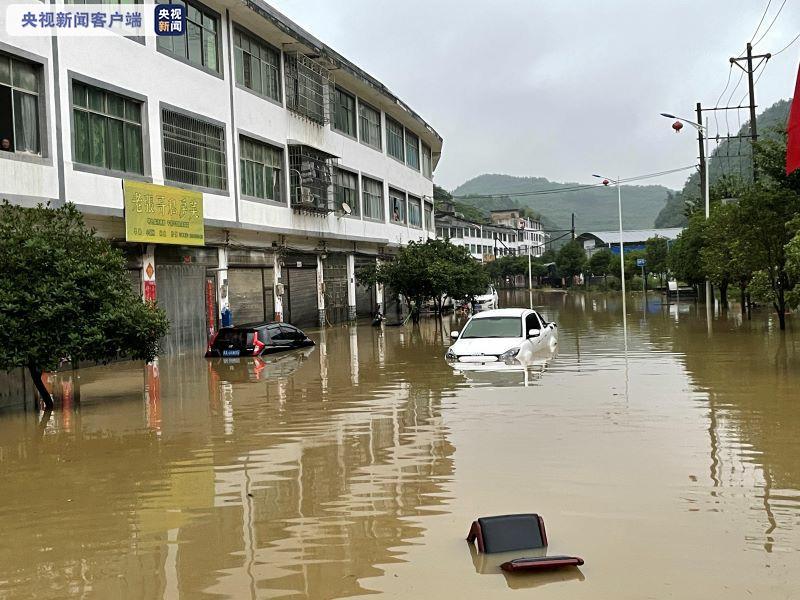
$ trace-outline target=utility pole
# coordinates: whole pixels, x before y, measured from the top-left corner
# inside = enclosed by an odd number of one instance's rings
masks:
[[[575,230],[575,215],[576,214],[572,213],[571,218],[571,239],[574,240],[576,239]]]
[[[704,133],[702,125],[702,109],[701,104],[699,101],[696,105],[697,119],[697,124],[699,151],[700,173],[700,180],[701,198],[705,207],[705,216],[707,220],[709,217],[709,200],[706,196],[706,179],[708,175],[706,167],[706,160],[704,144]]]
[[[771,54],[752,55],[752,44],[748,42],[746,46],[746,52],[745,56],[736,58],[732,57],[729,59],[731,64],[734,64],[743,70],[748,76],[749,109],[750,117],[750,132],[751,144],[757,141],[756,107],[753,74],[755,70],[764,62],[771,58]],[[757,180],[757,171],[755,163],[755,156],[753,151],[752,158],[753,181]],[[753,63],[754,59],[758,59],[758,63],[754,66]],[[742,62],[746,63],[746,67],[742,66]]]

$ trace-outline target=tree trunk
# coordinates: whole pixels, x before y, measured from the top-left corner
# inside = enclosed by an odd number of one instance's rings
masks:
[[[784,331],[786,327],[785,318],[785,311],[786,305],[784,291],[782,286],[778,291],[778,299],[776,307],[778,314],[780,330]]]
[[[51,411],[54,405],[52,397],[42,381],[42,371],[33,365],[29,365],[28,370],[34,385],[40,396],[46,410]]]
[[[724,282],[719,285],[720,293],[720,306],[722,310],[727,310],[728,306],[728,285],[729,285],[727,281]]]
[[[746,294],[745,287],[740,284],[740,292],[741,314],[743,319],[745,318],[747,310],[746,301]]]
[[[750,293],[749,292],[746,294],[747,314],[748,321],[751,320],[752,316],[752,302]]]

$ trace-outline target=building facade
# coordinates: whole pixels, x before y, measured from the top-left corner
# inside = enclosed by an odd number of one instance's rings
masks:
[[[228,307],[235,322],[277,319],[308,326],[371,314],[383,301],[382,290],[365,290],[356,285],[356,268],[387,256],[411,240],[425,240],[434,233],[432,175],[441,154],[442,137],[383,84],[261,0],[235,2],[186,0],[188,35],[173,37],[9,37],[0,13],[0,139],[9,140],[0,147],[0,197],[22,205],[75,203],[98,233],[113,240],[127,255],[133,287],[166,308],[172,327],[164,349],[171,353],[204,345]],[[191,244],[131,242],[126,222],[127,196],[123,187],[130,182],[152,184],[202,197],[202,243]]]
[[[539,257],[545,252],[546,234],[543,230],[541,223],[535,219],[521,217],[519,210],[493,211],[490,215],[490,222],[483,223],[467,219],[454,211],[452,203],[444,203],[438,205],[435,220],[437,237],[441,239],[449,239],[453,244],[467,247],[474,259],[487,262],[499,257],[511,255],[527,255],[529,251],[533,257]]]

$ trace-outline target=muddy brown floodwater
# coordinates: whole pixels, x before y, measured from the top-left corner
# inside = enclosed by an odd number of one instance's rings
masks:
[[[691,304],[666,307],[657,296],[629,302],[629,349],[625,355],[618,297],[540,292],[533,303],[560,327],[558,355],[532,372],[525,387],[521,374],[468,377],[451,371],[443,359],[454,319],[424,321],[419,328],[342,326],[312,333],[317,348],[264,361],[210,362],[196,356],[162,359],[154,369],[128,362],[63,374],[52,383],[68,405],[40,424],[36,413],[7,409],[0,416],[0,598],[336,598],[383,593],[400,599],[534,597],[538,599],[747,598],[800,598],[800,334],[780,334],[766,311],[742,323],[736,312],[716,317],[709,335],[704,311]],[[464,538],[475,516],[530,511],[544,515],[552,553],[578,554],[586,560],[584,567],[549,574],[505,576],[489,558],[472,553]],[[529,302],[526,294],[501,299],[506,306]]]

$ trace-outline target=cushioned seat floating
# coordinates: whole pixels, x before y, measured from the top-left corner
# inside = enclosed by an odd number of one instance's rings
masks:
[[[485,517],[479,518],[472,523],[467,539],[469,543],[476,542],[479,552],[487,554],[545,548],[548,544],[544,523],[541,516],[531,513]],[[569,566],[579,566],[584,564],[583,558],[559,555],[555,556],[523,557],[504,562],[500,567],[506,571],[543,570]]]

